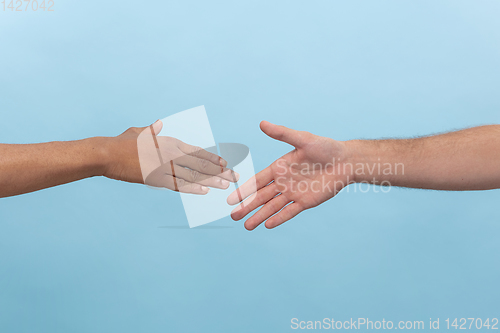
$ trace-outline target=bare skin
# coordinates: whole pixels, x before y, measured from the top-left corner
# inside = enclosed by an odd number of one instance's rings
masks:
[[[245,201],[233,210],[231,215],[234,220],[240,220],[259,207],[263,206],[244,223],[247,230],[252,230],[265,221],[266,228],[273,228],[291,219],[304,210],[312,208],[334,197],[342,188],[354,183],[365,183],[381,185],[440,190],[486,190],[500,188],[500,125],[482,126],[444,134],[412,139],[338,141],[306,132],[298,131],[264,121],[260,123],[262,131],[272,138],[291,144],[294,149],[274,162],[242,186],[228,197],[228,204],[233,205],[250,196],[252,200]]]
[[[100,176],[127,182],[145,184],[145,179],[141,167],[152,165],[158,162],[158,153],[153,145],[154,154],[145,154],[143,159],[139,162],[138,139],[141,133],[148,133],[151,138],[153,132],[165,165],[165,169],[156,168],[154,177],[148,177],[146,184],[153,186],[167,188],[187,193],[200,194],[207,194],[210,187],[226,189],[229,185],[229,181],[235,181],[230,169],[224,168],[228,163],[219,157],[200,148],[192,146],[174,138],[156,136],[161,130],[163,124],[159,121],[150,126],[139,128],[134,127],[115,137],[96,137],[75,141],[32,144],[0,144],[0,197],[7,197],[35,191],[91,177]],[[175,168],[173,173],[171,165]]]

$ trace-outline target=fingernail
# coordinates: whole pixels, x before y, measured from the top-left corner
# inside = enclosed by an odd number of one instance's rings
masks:
[[[236,172],[232,172],[234,173],[235,181],[238,181],[240,177],[240,175]]]
[[[229,187],[229,182],[227,180],[221,179],[220,178],[220,182],[222,186],[226,188]]]
[[[205,193],[208,193],[210,189],[209,188],[205,186],[201,186],[201,190]]]

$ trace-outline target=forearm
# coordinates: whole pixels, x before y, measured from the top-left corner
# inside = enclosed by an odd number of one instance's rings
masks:
[[[438,135],[414,139],[374,140],[355,140],[346,142],[347,149],[349,155],[347,159],[353,168],[355,182],[368,182],[373,184],[442,190],[482,190],[500,188],[500,125],[489,125]]]
[[[102,146],[106,138],[91,138],[82,140],[65,142],[54,142],[35,144],[0,144],[0,197],[6,197],[34,191],[102,174],[104,159]]]

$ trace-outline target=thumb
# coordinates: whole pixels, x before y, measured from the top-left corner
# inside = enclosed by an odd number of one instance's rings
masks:
[[[267,135],[272,138],[280,141],[285,142],[296,147],[302,146],[303,142],[301,132],[299,131],[282,126],[276,125],[266,121],[261,121],[260,126],[261,130]]]
[[[151,129],[152,128],[155,135],[157,136],[161,131],[163,127],[163,124],[161,120],[157,120],[156,122],[151,125]]]

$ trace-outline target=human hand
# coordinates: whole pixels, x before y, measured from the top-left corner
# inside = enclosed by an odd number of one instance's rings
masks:
[[[203,194],[208,193],[210,187],[224,189],[229,188],[229,182],[238,181],[233,176],[230,169],[226,168],[227,162],[218,156],[202,149],[185,143],[172,137],[158,136],[163,126],[162,121],[157,121],[151,126],[139,128],[130,128],[117,137],[109,138],[106,147],[107,158],[103,175],[113,179],[136,183],[141,183],[156,187],[166,188],[184,193]]]
[[[228,204],[234,205],[249,197],[231,212],[231,217],[235,220],[240,220],[257,208],[263,205],[264,206],[245,222],[245,229],[252,230],[265,221],[266,228],[273,228],[289,220],[304,210],[315,207],[333,197],[344,187],[353,181],[352,168],[345,168],[348,155],[348,150],[345,142],[336,141],[332,139],[315,135],[308,132],[299,131],[276,125],[263,121],[260,125],[262,131],[270,137],[293,145],[295,149],[275,161],[268,167],[257,174],[231,194],[227,200]]]

